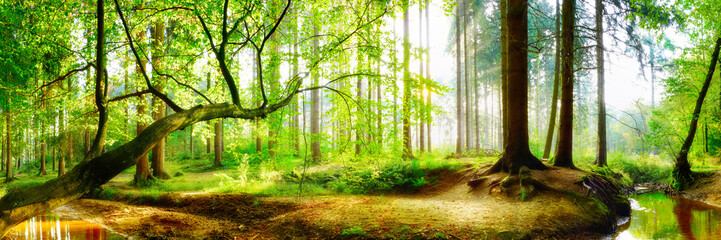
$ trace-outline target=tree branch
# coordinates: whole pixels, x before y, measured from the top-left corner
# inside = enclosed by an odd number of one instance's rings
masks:
[[[164,94],[155,89],[148,78],[147,73],[143,70],[141,72],[148,87],[151,93],[159,98],[164,102],[172,109],[176,112],[179,112],[184,110],[183,108],[179,107],[176,103],[171,100]],[[130,34],[130,31],[128,27],[119,4],[117,0],[113,0],[116,6],[116,10],[120,18],[127,37],[128,39],[131,50],[136,59],[136,62],[141,69],[144,69],[144,66],[142,66],[140,58],[134,46],[132,38]]]

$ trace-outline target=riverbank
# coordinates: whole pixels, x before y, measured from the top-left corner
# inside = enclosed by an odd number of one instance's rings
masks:
[[[109,200],[97,199],[82,199],[70,203],[61,214],[72,215],[104,225],[120,233],[141,238],[198,239],[283,239],[287,237],[302,239],[399,239],[403,238],[438,239],[512,239],[593,238],[607,234],[615,224],[614,211],[595,198],[588,197],[588,189],[583,186],[582,180],[590,175],[586,172],[552,167],[544,171],[531,170],[532,176],[556,190],[542,190],[528,200],[522,202],[514,196],[507,196],[492,188],[488,191],[471,191],[466,183],[474,177],[477,169],[439,172],[435,183],[428,184],[414,193],[397,193],[382,195],[355,195],[339,194],[301,197],[289,196],[285,197],[227,193],[172,193],[150,196],[129,192],[116,192]],[[94,197],[101,197],[103,193],[96,193]]]
[[[721,207],[721,170],[715,170],[717,171],[709,172],[698,173],[698,178],[690,188],[680,193],[687,198],[696,200],[701,201],[706,203],[717,207]]]

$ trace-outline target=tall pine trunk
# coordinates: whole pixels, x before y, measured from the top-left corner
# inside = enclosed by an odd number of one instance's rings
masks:
[[[529,147],[528,124],[528,61],[527,57],[528,23],[527,14],[528,4],[528,0],[508,0],[507,12],[508,40],[508,87],[507,92],[512,96],[508,96],[508,105],[509,109],[507,130],[508,134],[506,138],[507,142],[504,148],[503,154],[499,160],[490,170],[490,172],[502,171],[516,174],[523,165],[531,169],[547,169],[544,164],[531,154]]]
[[[404,34],[403,57],[403,88],[404,90],[402,107],[403,137],[403,158],[408,159],[413,157],[412,149],[411,130],[410,122],[411,118],[411,78],[409,69],[410,57],[409,23],[409,0],[403,0],[403,7],[404,11],[403,18],[404,26],[403,24]]]
[[[320,144],[320,122],[321,118],[320,113],[320,90],[316,89],[311,91],[311,160],[315,163],[320,163],[322,156]],[[317,38],[313,38],[312,43],[313,59],[317,59],[318,55],[319,39]],[[312,80],[313,86],[319,86],[319,78],[318,74],[312,74]],[[318,37],[319,34],[319,24],[315,23],[313,26],[313,34]]]
[[[555,30],[556,34],[555,41],[555,58],[553,91],[551,101],[551,109],[549,121],[549,125],[547,133],[546,138],[543,155],[543,158],[546,159],[550,156],[550,151],[552,147],[554,135],[554,129],[555,129],[559,90],[560,68],[561,39],[560,24],[560,7],[559,0],[556,0],[556,19]]]
[[[597,83],[598,105],[598,111],[597,120],[598,124],[597,129],[597,147],[596,164],[602,167],[607,165],[607,153],[606,130],[606,118],[605,99],[604,95],[605,90],[604,67],[604,54],[603,31],[603,5],[602,0],[596,0],[596,36],[597,44],[596,48],[597,62],[597,72],[598,78]]]
[[[500,11],[501,25],[501,89],[500,93],[501,99],[500,108],[502,113],[501,116],[502,120],[501,125],[502,132],[501,139],[502,137],[501,149],[505,149],[508,142],[508,135],[509,125],[508,121],[509,117],[508,100],[509,96],[508,91],[508,58],[509,60],[508,51],[508,32],[507,11],[508,13],[507,4],[507,0],[500,0],[499,9]]]
[[[559,135],[556,154],[554,161],[554,166],[558,166],[571,168],[575,168],[572,158],[573,142],[573,97],[574,75],[573,67],[574,51],[574,38],[575,10],[576,0],[564,0],[562,8],[562,63],[561,102],[559,131]]]
[[[463,152],[463,130],[462,121],[463,117],[462,104],[462,86],[461,63],[461,20],[461,16],[464,11],[459,3],[456,7],[455,31],[456,49],[456,125],[457,129],[456,148],[456,156],[462,156]],[[505,0],[501,0],[502,2]]]
[[[426,53],[426,79],[431,80],[430,67],[430,30],[429,17],[430,19],[429,10],[430,6],[429,4],[429,0],[425,0],[425,4],[426,8],[425,7],[426,23],[426,42],[427,46]],[[426,87],[427,92],[426,101],[427,110],[426,113],[427,145],[428,143],[427,152],[431,152],[431,121],[432,123],[431,110],[432,105],[431,98],[431,91],[430,87]]]

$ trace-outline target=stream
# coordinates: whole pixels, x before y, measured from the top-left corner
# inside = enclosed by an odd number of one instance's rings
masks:
[[[109,230],[104,226],[84,220],[49,213],[34,217],[16,226],[6,235],[4,239],[43,239],[54,240],[56,239],[83,240],[127,239],[125,237]]]
[[[630,219],[621,222],[624,223],[618,227],[618,232],[611,238],[624,240],[629,239],[684,239],[691,240],[714,239],[721,239],[721,208],[716,207],[697,201],[678,196],[668,196],[662,193],[647,193],[649,194],[636,195],[630,197],[631,206],[633,211]]]

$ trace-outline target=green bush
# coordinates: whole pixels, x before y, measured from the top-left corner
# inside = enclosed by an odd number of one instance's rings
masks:
[[[669,163],[661,159],[655,155],[630,155],[626,153],[617,152],[610,155],[608,163],[611,168],[618,169],[627,174],[634,183],[651,182],[669,182],[673,166]]]

